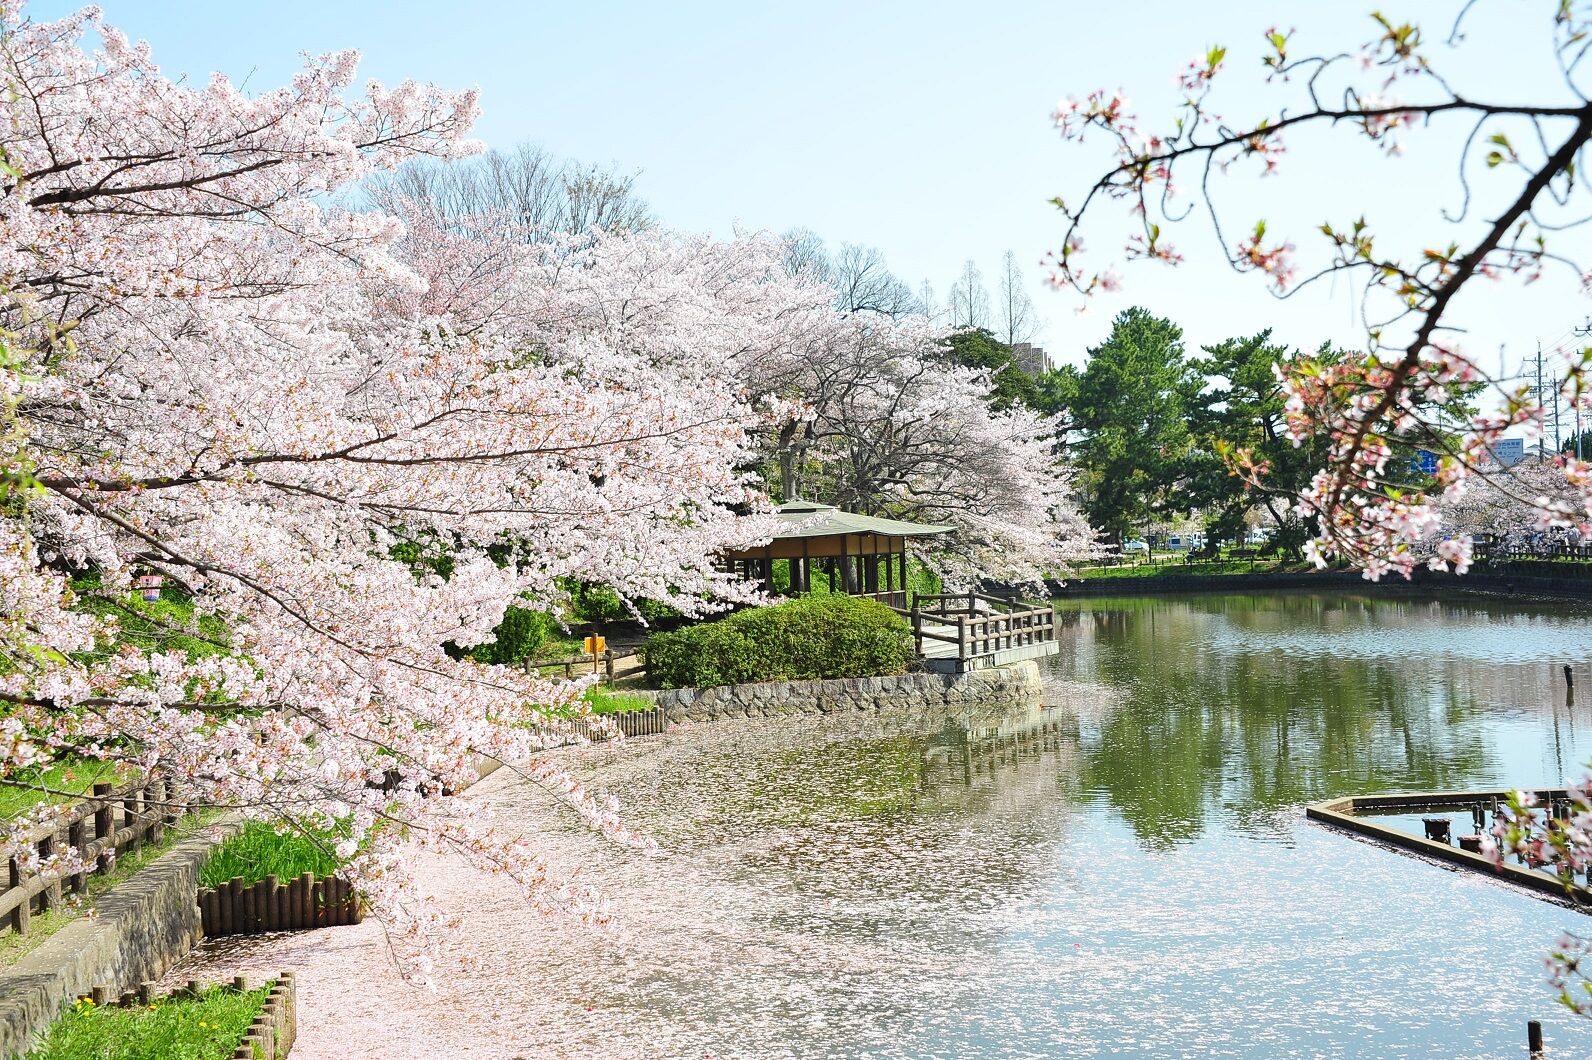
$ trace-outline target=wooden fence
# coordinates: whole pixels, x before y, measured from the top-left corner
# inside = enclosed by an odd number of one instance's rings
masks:
[[[648,709],[618,712],[603,716],[604,720],[613,723],[625,737],[660,735],[666,732],[669,726],[666,711],[661,706]],[[574,723],[575,730],[584,739],[594,742],[602,742],[611,738],[611,733],[596,722],[583,719]]]
[[[20,852],[10,857],[8,886],[0,894],[0,917],[15,933],[26,934],[33,914],[47,912],[63,902],[63,892],[86,894],[88,874],[108,872],[120,854],[162,841],[165,829],[174,824],[187,810],[171,801],[169,784],[156,777],[119,791],[110,783],[95,783],[93,798],[69,807],[51,822],[39,825],[23,840],[47,866],[43,871],[30,871],[27,866],[34,859]],[[70,849],[77,848],[85,870],[68,875],[48,867],[50,860]]]
[[[935,654],[925,651],[924,639],[955,645],[955,658],[966,660],[1010,649],[1056,641],[1056,614],[1051,605],[972,592],[956,594],[915,594],[910,610],[898,611],[910,620],[918,655]]]
[[[535,673],[562,668],[565,679],[570,679],[595,672],[599,673],[609,685],[613,684],[619,664],[626,659],[639,659],[635,667],[626,667],[627,671],[645,672],[645,660],[643,652],[638,648],[616,651],[610,648],[595,657],[595,669],[593,656],[583,654],[560,659],[536,661],[527,660],[522,664],[527,673]]]
[[[357,896],[348,882],[335,877],[319,879],[307,872],[283,885],[274,874],[252,885],[244,885],[241,877],[236,877],[221,887],[200,889],[198,897],[203,933],[207,937],[314,929],[321,927],[359,924],[362,920],[362,910]]]
[[[296,980],[293,972],[279,972],[262,1008],[231,1055],[232,1060],[279,1060],[288,1056],[296,1039],[297,1022],[296,1001]],[[109,986],[96,986],[79,1000],[85,1000],[98,1007],[113,1005],[125,1008],[151,1006],[161,1002],[199,997],[205,991],[199,980],[191,980],[185,987],[165,996],[155,995],[153,982],[142,982],[137,989],[116,996]],[[249,990],[246,978],[238,975],[232,982],[220,987],[242,994]]]

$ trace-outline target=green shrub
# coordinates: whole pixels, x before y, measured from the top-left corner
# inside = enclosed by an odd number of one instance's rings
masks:
[[[660,688],[699,687],[762,681],[871,676],[902,673],[913,656],[910,630],[904,620],[877,601],[838,595],[807,596],[772,607],[744,610],[721,620],[650,636],[645,651],[649,678]]]
[[[467,657],[479,663],[501,665],[517,665],[532,657],[546,643],[556,627],[555,619],[547,611],[511,606],[506,609],[504,618],[493,631],[494,639],[466,650],[455,648],[448,653],[454,657]]]

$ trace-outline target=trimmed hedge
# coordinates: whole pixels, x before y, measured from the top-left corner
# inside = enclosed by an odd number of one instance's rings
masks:
[[[775,606],[742,611],[717,621],[651,635],[645,645],[648,678],[659,688],[700,687],[763,681],[875,676],[904,673],[914,654],[908,623],[884,605],[872,600],[837,595],[803,597]]]

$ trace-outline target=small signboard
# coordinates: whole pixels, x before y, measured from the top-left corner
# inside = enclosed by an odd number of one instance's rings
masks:
[[[606,651],[606,640],[604,636],[598,635],[584,637],[584,644],[585,653],[594,656],[599,655]]]

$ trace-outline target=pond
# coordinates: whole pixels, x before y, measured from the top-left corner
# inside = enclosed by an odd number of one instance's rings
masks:
[[[1302,806],[1332,796],[1380,791],[1558,784],[1592,757],[1592,705],[1565,708],[1560,665],[1573,662],[1592,702],[1592,624],[1578,605],[1375,592],[1105,599],[1068,603],[1062,653],[1045,661],[1047,709],[1019,717],[973,719],[971,735],[945,720],[873,715],[761,719],[677,729],[667,737],[583,752],[577,771],[615,792],[662,846],[652,858],[605,846],[498,774],[478,786],[479,796],[536,832],[556,871],[575,866],[612,896],[617,926],[611,933],[522,914],[512,894],[464,888],[442,895],[460,916],[457,977],[435,1004],[381,991],[378,956],[340,965],[356,942],[300,942],[259,959],[296,961],[344,990],[302,1023],[344,1020],[343,1039],[387,1057],[476,1042],[469,1055],[695,1057],[1523,1057],[1527,1019],[1544,1020],[1552,1056],[1592,1056],[1592,1024],[1560,1014],[1545,985],[1540,960],[1561,929],[1592,930],[1592,920],[1471,873],[1453,871],[1306,823]]]
[[[1111,598],[1063,605],[1076,616],[1060,655],[1045,662],[1058,735],[967,774],[932,754],[943,734],[886,730],[846,736],[814,726],[807,739],[708,740],[691,753],[691,770],[660,777],[633,760],[613,778],[669,849],[661,865],[689,862],[696,894],[666,888],[704,937],[681,949],[702,959],[653,970],[645,986],[661,1025],[674,1023],[714,1054],[950,1057],[1092,1055],[1488,1057],[1523,1053],[1527,1018],[1542,1018],[1563,1055],[1592,1055],[1592,1026],[1559,1016],[1542,982],[1540,958],[1560,928],[1592,929],[1591,920],[1492,883],[1355,841],[1303,821],[1303,804],[1332,796],[1380,791],[1558,784],[1592,757],[1592,706],[1565,709],[1560,664],[1575,663],[1592,698],[1592,627],[1582,606],[1376,593]]]

